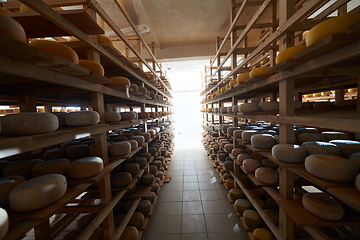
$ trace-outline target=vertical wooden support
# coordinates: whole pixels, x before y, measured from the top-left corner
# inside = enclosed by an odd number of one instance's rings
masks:
[[[217,116],[219,117],[219,124],[222,124],[223,122],[223,116],[219,116],[221,115]],[[222,101],[219,101],[218,103],[220,111],[221,114]]]
[[[344,93],[345,93],[344,89],[339,89],[335,90],[335,101],[343,101],[344,99]]]
[[[36,105],[36,97],[33,95],[19,95],[18,98],[19,100],[20,112],[37,112]]]
[[[217,52],[221,43],[221,38],[219,37],[217,37],[216,48],[216,50]],[[220,66],[221,62],[221,60],[220,53],[217,58],[217,66]],[[221,73],[220,69],[217,73],[217,77],[218,79],[216,80],[220,81],[221,79]],[[225,40],[226,39],[222,40],[225,41]]]
[[[232,99],[232,106],[237,106],[238,102],[238,100],[237,96],[233,96]],[[238,118],[233,118],[233,125],[234,127],[238,127]],[[236,145],[236,142],[235,143]]]
[[[46,219],[44,220],[34,228],[35,238],[37,240],[46,240],[51,239],[51,231],[49,219]]]
[[[236,15],[236,9],[234,5],[235,5],[236,1],[234,0],[232,0],[230,6],[230,25],[232,24]],[[233,69],[236,67],[237,63],[237,54],[235,50],[232,54],[231,59],[231,69]],[[232,30],[230,38],[231,38],[231,46],[232,48],[237,39],[236,36],[236,30]],[[232,77],[234,79],[238,78],[237,77],[237,74],[233,74]],[[225,42],[225,39],[224,40]]]

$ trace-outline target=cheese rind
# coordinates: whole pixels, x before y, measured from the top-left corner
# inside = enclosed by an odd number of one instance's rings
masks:
[[[67,159],[64,158],[60,159],[54,159],[46,161],[39,163],[32,168],[32,175],[34,178],[37,177],[49,174],[60,174],[65,175],[68,171],[69,165],[70,167],[70,161]]]
[[[4,176],[8,176],[17,175],[21,176],[27,179],[30,179],[32,176],[32,168],[39,163],[43,162],[43,160],[39,159],[32,159],[30,160],[26,160],[13,163],[5,167],[3,171]]]
[[[101,64],[91,60],[79,60],[79,65],[86,68],[90,70],[90,72],[95,73],[101,76],[104,76],[104,69],[102,65]]]
[[[301,146],[305,148],[307,153],[307,155],[318,154],[325,154],[329,155],[340,156],[340,149],[337,145],[325,142],[315,141],[313,142],[304,142]]]
[[[278,144],[272,147],[272,154],[275,159],[281,162],[290,163],[300,163],[304,162],[307,155],[305,148],[302,147],[298,145],[290,144]]]
[[[255,148],[264,149],[271,149],[275,144],[276,143],[274,138],[272,135],[268,134],[254,134],[256,135],[252,135],[250,141],[251,139],[251,145],[255,147]]]
[[[330,143],[336,144],[340,149],[342,157],[347,158],[352,154],[358,152],[360,152],[360,141],[342,140],[331,140]]]
[[[279,175],[276,170],[266,167],[260,167],[256,169],[255,174],[255,178],[261,182],[268,184],[274,184],[278,182],[279,180]]]
[[[4,239],[3,238],[6,234],[9,228],[9,220],[7,212],[2,208],[0,208],[0,239]]]
[[[320,218],[333,221],[340,220],[344,215],[344,210],[341,204],[334,199],[322,193],[306,193],[302,198],[302,202],[305,209],[314,215]]]
[[[53,203],[63,196],[67,189],[67,183],[66,179],[63,175],[57,174],[50,174],[38,177],[27,181],[22,183],[17,186],[10,192],[9,199],[10,206],[14,211],[21,212],[26,212],[35,210],[46,206]]]
[[[80,111],[76,112],[70,112],[66,115],[65,116],[65,122],[67,126],[71,127],[86,126],[95,125],[99,123],[100,122],[100,118],[99,114],[95,111]]]
[[[121,120],[121,116],[118,112],[112,111],[106,111],[105,114],[105,122],[119,122]]]
[[[6,14],[0,13],[0,33],[9,37],[15,40],[23,43],[27,43],[26,33],[25,32],[22,26],[15,20]]]
[[[91,177],[99,173],[103,170],[103,162],[101,158],[99,157],[92,156],[90,157],[86,157],[78,159],[71,163],[68,169],[69,171],[69,176],[76,179],[82,179],[86,178]]]
[[[131,144],[127,141],[123,141],[119,142],[116,142],[112,143],[109,147],[109,151],[110,155],[115,156],[121,156],[129,154],[131,150]]]

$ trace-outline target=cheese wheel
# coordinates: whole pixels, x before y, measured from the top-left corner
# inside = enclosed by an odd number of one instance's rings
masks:
[[[95,125],[99,123],[100,122],[100,118],[99,114],[95,111],[79,111],[75,112],[70,112],[66,115],[65,116],[65,122],[67,126],[71,127],[86,126]]]
[[[249,112],[258,111],[259,109],[259,104],[255,102],[251,102],[253,103],[244,103],[239,105],[239,112]]]
[[[252,210],[247,210],[243,212],[243,218],[246,224],[252,227],[260,227],[263,223],[263,221],[259,214],[256,211]]]
[[[3,175],[6,176],[18,175],[23,177],[27,179],[30,179],[32,176],[31,171],[32,173],[32,168],[39,163],[43,162],[43,160],[39,159],[32,159],[30,160],[26,160],[13,163],[5,167],[3,171]]]
[[[360,173],[356,176],[355,181],[355,185],[356,189],[360,192]]]
[[[133,226],[137,228],[140,228],[144,223],[144,215],[140,212],[135,212],[131,217],[129,221],[127,226]]]
[[[0,239],[4,239],[3,238],[6,234],[9,228],[9,220],[7,212],[2,208],[0,208]]]
[[[129,154],[131,150],[131,144],[127,141],[123,141],[121,142],[115,142],[110,145],[109,150],[110,155],[115,156],[121,156]]]
[[[79,60],[79,65],[86,68],[90,70],[91,73],[94,73],[99,75],[104,76],[105,73],[104,70],[103,66],[99,63],[91,60]]]
[[[232,136],[234,131],[240,129],[239,127],[228,127],[227,129],[227,133],[231,136]]]
[[[151,154],[147,152],[144,153],[139,153],[138,156],[141,157],[145,157],[147,160],[148,163],[151,159]]]
[[[156,194],[154,192],[150,192],[147,196],[142,199],[147,200],[148,200],[152,203],[154,203],[154,202],[156,198]]]
[[[333,198],[322,193],[307,193],[303,195],[302,200],[303,205],[305,209],[314,215],[320,218],[333,221],[340,220],[344,215],[344,210],[341,204]]]
[[[23,43],[27,43],[26,33],[25,32],[22,26],[15,20],[9,16],[4,13],[0,13],[0,34],[4,35],[15,40]]]
[[[257,160],[253,159],[245,159],[242,163],[243,168],[247,171],[254,172],[256,171],[256,169],[262,166],[261,162]]]
[[[321,23],[315,26],[309,31],[305,40],[307,46],[310,46],[323,39],[330,35],[337,34],[342,34],[346,33],[347,27],[351,24],[359,20],[360,20],[360,13],[354,12],[350,13],[349,13],[332,18]]]
[[[82,179],[91,177],[99,173],[103,170],[103,161],[100,157],[90,156],[92,157],[87,157],[81,158],[72,162],[68,168],[69,172],[69,176],[76,179]]]
[[[241,138],[242,137],[242,133],[244,130],[245,129],[240,129],[238,130],[234,130],[233,132],[233,136],[237,138]]]
[[[99,45],[106,46],[111,46],[113,45],[112,40],[108,37],[102,34],[101,34],[97,36],[98,38],[98,42],[101,44]]]
[[[349,140],[350,138],[348,134],[341,132],[333,132],[328,131],[320,133],[325,136],[325,140],[327,141],[336,140]]]
[[[144,144],[145,140],[144,136],[138,135],[134,135],[136,136],[132,136],[131,135],[130,140],[135,140],[136,142],[137,140],[138,146],[142,146]]]
[[[259,109],[262,111],[275,111],[279,110],[279,102],[275,101],[271,101],[269,102],[260,102],[259,105]]]
[[[325,154],[329,155],[340,156],[340,149],[337,145],[330,143],[317,141],[315,142],[305,142],[300,146],[304,147],[307,153],[307,155],[318,154]]]
[[[272,209],[264,209],[264,213],[267,215],[274,224],[276,226],[280,225],[279,224],[279,212],[276,211]]]
[[[306,45],[300,45],[296,46],[290,47],[282,51],[277,55],[275,59],[275,63],[278,64],[284,61],[289,60],[293,60],[295,55],[296,54],[301,51],[305,49],[306,47]]]
[[[237,79],[232,79],[229,83],[229,85],[231,88],[234,87],[237,82]]]
[[[57,116],[59,124],[59,128],[62,127],[66,127],[65,120],[65,115],[68,113],[66,112],[52,112],[52,115],[53,113],[56,117]]]
[[[315,128],[298,128],[297,130],[296,128],[295,135],[297,137],[302,133],[319,133],[317,129]]]
[[[233,150],[234,146],[234,145],[230,143],[226,143],[225,141],[225,145],[223,147],[225,151],[229,153],[230,152]]]
[[[132,180],[132,176],[131,173],[127,172],[120,172],[113,176],[111,180],[113,186],[116,187],[121,188],[126,186],[129,185]]]
[[[358,153],[354,153],[349,156],[349,160],[353,161],[357,166],[360,173],[360,152],[356,152]]]
[[[249,141],[249,142],[251,141],[251,137],[254,135],[260,133],[256,130],[246,130],[242,132],[242,139],[245,141]]]
[[[231,107],[227,107],[227,113],[230,113],[231,115],[232,111],[232,105]]]
[[[253,232],[253,236],[255,240],[276,240],[276,239],[272,233],[268,230],[263,228],[256,228]]]
[[[61,144],[61,149],[62,149],[66,150],[68,147],[76,145],[82,144],[82,142],[78,140],[73,140],[75,141],[68,141]]]
[[[254,134],[256,135],[252,135],[250,141],[251,139],[251,145],[256,148],[263,149],[271,149],[275,144],[275,140],[273,136],[269,134]]]
[[[301,144],[305,142],[321,141],[324,142],[326,140],[324,135],[316,133],[301,133],[297,138],[299,143]]]
[[[108,86],[115,89],[121,90],[131,86],[131,83],[129,79],[125,77],[115,76],[114,76],[110,78],[112,81],[111,83],[108,83]]]
[[[148,112],[142,112],[138,113],[138,118],[141,119],[145,119],[150,118],[150,113]]]
[[[144,174],[141,178],[141,182],[146,185],[152,184],[154,182],[154,178],[155,178],[153,174]]]
[[[261,161],[262,165],[265,167],[271,168],[276,170],[276,169],[280,166],[270,160],[266,158],[262,160]]]
[[[49,174],[60,174],[65,175],[68,171],[69,165],[70,167],[70,161],[67,159],[63,158],[61,159],[56,159],[50,160],[43,162],[39,163],[32,168],[32,175],[34,178],[37,177]]]
[[[120,115],[121,115],[121,119],[125,121],[126,120],[132,120],[137,118],[137,116],[136,112],[131,111],[129,112],[121,112]]]
[[[11,175],[13,176],[9,176],[0,178],[0,207],[3,207],[9,204],[9,195],[12,189],[16,187],[18,185],[26,181],[27,180],[23,177],[18,175]]]
[[[66,179],[63,175],[57,174],[48,174],[48,175],[37,177],[22,183],[17,186],[10,192],[9,199],[10,206],[14,211],[21,212],[26,212],[36,210],[43,207],[53,203],[63,196],[67,189],[67,183]]]
[[[238,83],[243,82],[250,78],[249,72],[245,73],[243,73],[238,75],[237,77],[237,81]]]
[[[144,214],[148,213],[150,211],[151,207],[151,202],[148,200],[144,200],[140,201],[140,202],[137,208],[136,207],[136,211],[138,211]]]
[[[77,228],[82,229],[80,230],[84,230],[93,220],[97,215],[98,214],[91,213],[90,214],[86,214],[80,217],[76,224]]]
[[[105,115],[105,121],[106,123],[113,122],[119,122],[121,120],[121,116],[120,113],[113,111],[106,111],[104,117]]]
[[[61,158],[65,157],[65,150],[61,148],[54,148],[56,149],[51,149],[43,153],[43,159],[45,160],[49,160],[54,159]]]
[[[6,115],[1,118],[1,134],[8,136],[17,136],[37,134],[52,132],[58,129],[59,125],[58,118],[54,114],[50,113],[24,112],[26,113],[22,113],[10,114]]]
[[[238,155],[245,152],[245,150],[241,148],[234,148],[231,152],[231,153],[233,156],[233,157],[237,158]]]
[[[136,150],[138,146],[138,142],[135,140],[127,140],[131,145],[131,151],[132,151]]]
[[[5,8],[1,7],[0,7],[0,13],[13,13]]]
[[[349,182],[354,180],[358,172],[357,167],[355,163],[347,159],[337,156],[318,154],[308,156],[305,160],[305,169],[311,174],[319,178],[330,181],[337,182]]]
[[[241,164],[245,159],[251,159],[251,155],[247,153],[242,153],[237,156],[237,162],[238,160]]]
[[[257,78],[255,77],[263,78],[271,76],[272,75],[276,73],[274,72],[267,72],[268,68],[269,69],[271,68],[268,66],[262,66],[264,67],[259,67],[255,68],[252,70],[251,70],[249,74],[250,78]]]
[[[266,167],[260,167],[255,170],[255,178],[261,182],[263,183],[270,184],[274,184],[278,182],[279,180],[279,176],[276,170]]]
[[[121,235],[119,240],[138,240],[138,233],[137,229],[133,226],[128,226],[130,227],[126,227],[123,232],[122,235]]]
[[[66,153],[67,157],[72,158],[79,158],[89,156],[89,145],[85,144],[81,144],[77,145],[71,146],[66,149]]]
[[[278,144],[272,147],[272,154],[275,159],[281,162],[290,163],[300,163],[304,162],[307,155],[306,149],[298,145],[290,144]]]
[[[330,143],[336,144],[340,149],[342,157],[347,158],[352,154],[358,152],[360,152],[360,141],[342,140],[331,140]]]
[[[66,45],[59,42],[47,40],[34,40],[36,41],[32,41],[29,45],[36,48],[46,52],[53,56],[58,56],[76,64],[80,63],[79,62],[79,59],[77,53],[71,48]]]
[[[247,210],[251,209],[251,204],[248,200],[244,199],[237,199],[234,204],[235,204],[235,207],[238,212],[242,213]]]
[[[140,167],[139,164],[135,163],[129,163],[123,166],[123,171],[129,172],[129,173],[133,176],[137,175],[140,171]]]

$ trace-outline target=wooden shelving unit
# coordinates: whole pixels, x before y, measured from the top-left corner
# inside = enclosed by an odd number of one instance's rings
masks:
[[[103,229],[103,240],[118,240],[142,198],[149,194],[151,187],[139,185],[133,194],[125,194],[133,188],[148,168],[142,169],[129,185],[121,189],[111,188],[110,173],[113,169],[140,151],[147,151],[149,142],[160,139],[161,132],[127,155],[118,157],[109,156],[106,143],[108,133],[120,129],[137,127],[146,133],[148,124],[153,123],[158,126],[161,122],[169,121],[169,114],[171,107],[171,87],[154,55],[139,34],[139,39],[151,56],[149,64],[141,55],[141,51],[133,46],[112,21],[110,17],[96,1],[86,0],[74,1],[24,0],[4,2],[0,5],[12,11],[8,15],[18,21],[24,28],[28,38],[36,38],[51,37],[73,48],[81,59],[88,59],[101,63],[105,70],[105,77],[92,73],[87,69],[59,57],[51,56],[47,53],[2,35],[0,37],[0,82],[1,90],[0,97],[2,105],[19,106],[21,112],[37,112],[36,107],[44,105],[45,111],[51,112],[53,106],[78,106],[83,110],[90,109],[98,112],[100,116],[100,123],[94,126],[78,127],[64,127],[50,133],[16,137],[0,136],[0,159],[21,155],[29,157],[44,148],[57,145],[64,142],[91,136],[95,139],[96,149],[104,163],[104,169],[97,175],[86,179],[76,180],[67,176],[69,187],[65,195],[56,202],[44,208],[27,213],[17,213],[7,207],[10,220],[10,228],[3,240],[22,239],[29,230],[34,229],[36,240],[53,240],[83,212],[96,213],[98,214],[77,239],[88,239],[97,227],[101,225]],[[137,67],[117,49],[113,45],[99,45],[96,35],[104,34],[101,22],[106,22],[140,60],[144,68]],[[162,112],[157,117],[129,120],[112,123],[105,123],[104,111],[115,111],[120,108],[132,110],[137,107],[141,111]],[[125,76],[133,83],[152,91],[152,95],[133,91],[117,90],[104,85],[110,82],[111,76]],[[115,232],[112,208],[121,200],[130,198],[136,200],[120,226]],[[53,11],[52,7],[73,6],[83,5],[83,9]],[[34,12],[17,12],[22,3],[32,8]],[[61,218],[53,225],[50,219],[56,214],[61,214]],[[139,231],[140,238],[147,224],[145,223]],[[148,71],[154,75],[153,80],[147,76]],[[118,4],[119,11],[126,15],[122,7]],[[132,28],[136,26],[125,16]],[[97,183],[97,189],[90,186]],[[100,203],[94,205],[95,199]]]
[[[335,183],[316,178],[306,171],[303,164],[292,164],[280,162],[273,158],[270,150],[256,149],[250,143],[234,137],[230,137],[218,127],[224,124],[231,124],[236,128],[241,121],[247,123],[257,120],[265,121],[274,126],[278,124],[280,143],[294,143],[294,125],[298,125],[353,133],[351,137],[359,141],[360,125],[359,115],[360,105],[359,93],[344,93],[347,88],[360,88],[359,73],[359,63],[356,59],[360,54],[359,22],[350,25],[345,34],[331,35],[295,55],[294,59],[275,64],[276,52],[295,45],[305,44],[301,36],[303,31],[308,30],[322,21],[326,20],[331,13],[343,14],[350,11],[359,12],[360,7],[357,3],[354,9],[347,9],[349,1],[293,1],[280,0],[276,1],[261,1],[255,10],[251,1],[231,1],[230,28],[223,40],[218,42],[217,52],[207,70],[202,96],[204,127],[206,131],[218,131],[220,136],[233,140],[233,145],[240,144],[253,152],[261,154],[279,166],[279,183],[274,185],[264,184],[255,179],[254,174],[243,170],[240,163],[234,159],[234,169],[231,173],[238,187],[242,189],[249,200],[277,239],[295,239],[294,226],[303,227],[313,239],[332,239],[319,228],[323,226],[333,226],[344,235],[341,239],[358,239],[360,226],[358,222],[360,205],[356,199],[360,193],[354,187],[354,183]],[[301,197],[306,191],[301,186],[313,186],[341,201],[348,209],[343,220],[333,222],[319,219],[305,210],[301,203]],[[241,173],[246,173],[253,186],[262,187],[280,206],[280,227],[276,227],[257,204],[239,177]],[[266,57],[270,59],[265,65],[271,68],[267,71],[277,73],[265,78],[252,78],[221,91],[230,80],[236,78],[238,74],[249,72],[251,67],[256,66]],[[267,111],[224,113],[225,108],[252,101],[260,103],[269,100],[274,101],[279,100],[279,111]],[[315,108],[305,107],[305,103],[349,100],[354,99],[356,106],[347,107]],[[268,18],[273,24],[263,28],[264,33],[256,44],[249,40],[257,30],[256,26],[263,15],[262,23]],[[243,14],[251,9],[253,13],[251,19],[242,31],[237,30],[237,26]],[[335,91],[334,95],[306,98],[302,95],[327,91]],[[221,74],[224,63],[231,60],[231,68],[225,75]],[[304,108],[294,109],[294,99],[302,101]],[[301,179],[294,182],[293,173],[300,175]],[[230,43],[230,50],[224,50],[225,43]],[[307,18],[316,11],[318,16]]]

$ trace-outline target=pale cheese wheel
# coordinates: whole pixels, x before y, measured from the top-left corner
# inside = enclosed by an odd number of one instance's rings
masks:
[[[132,176],[131,173],[124,171],[126,172],[122,172],[118,173],[112,177],[111,181],[113,186],[120,188],[124,187],[130,184],[132,180]]]
[[[233,113],[237,113],[238,111],[238,105],[236,105],[232,107],[232,111]]]
[[[266,167],[271,168],[276,170],[277,168],[278,170],[279,165],[273,162],[267,158],[263,159],[262,158],[261,162],[264,167]]]
[[[127,140],[131,145],[131,151],[132,151],[136,150],[138,146],[138,142],[135,140]]]
[[[103,75],[105,74],[103,66],[99,63],[91,60],[79,60],[79,65],[86,68],[90,70],[91,73],[93,73],[97,74],[101,76],[105,76]]]
[[[121,119],[125,121],[126,120],[132,120],[137,118],[137,116],[136,112],[131,111],[129,112],[121,112],[120,115],[121,115]]]
[[[11,175],[13,176],[8,176],[0,178],[0,207],[4,207],[4,206],[8,205],[9,201],[9,195],[12,189],[16,187],[18,185],[26,181],[27,180],[23,177],[18,175]]]
[[[301,133],[297,138],[299,143],[301,144],[305,142],[310,142],[319,141],[323,142],[326,141],[324,135],[316,133]]]
[[[341,132],[331,132],[328,131],[320,133],[325,136],[325,140],[327,141],[336,140],[349,140],[350,138],[348,134]]]
[[[245,159],[251,159],[251,155],[247,153],[242,153],[237,156],[237,162],[238,160],[241,164]]]
[[[251,137],[254,135],[259,133],[259,131],[255,130],[246,130],[242,132],[242,139],[245,141],[249,141],[249,142],[251,141]]]
[[[329,155],[340,156],[341,152],[340,153],[340,148],[336,145],[331,143],[316,141],[312,142],[305,142],[300,146],[304,147],[307,153],[307,155],[318,154],[325,154]]]
[[[314,215],[320,218],[328,220],[335,221],[340,220],[344,215],[344,210],[341,204],[333,198],[322,193],[307,193],[303,195],[302,199],[302,203],[305,209]]]
[[[128,226],[133,226],[139,229],[144,223],[144,217],[143,213],[139,212],[135,212],[131,217],[128,223]]]
[[[228,127],[227,129],[227,133],[231,136],[232,136],[234,131],[237,130],[241,129],[238,127]]]
[[[275,111],[279,110],[279,102],[275,101],[270,101],[268,102],[260,102],[259,105],[259,109],[262,111]]]
[[[125,77],[115,76],[114,76],[110,78],[112,81],[111,83],[108,83],[108,86],[115,89],[121,90],[131,86],[131,83],[129,79]]]
[[[9,16],[3,13],[0,13],[0,34],[4,35],[15,40],[23,43],[27,43],[26,33],[25,32],[22,26],[15,20]]]
[[[274,184],[278,182],[279,180],[279,175],[277,171],[271,168],[265,167],[260,167],[255,170],[255,178],[261,182],[263,183],[270,184]]]
[[[244,130],[245,129],[240,129],[238,130],[234,130],[233,132],[233,136],[237,138],[241,138],[242,137],[242,133]]]
[[[130,173],[133,176],[137,175],[140,171],[140,167],[139,164],[135,163],[129,163],[123,166],[123,170]]]
[[[253,159],[245,159],[242,163],[243,168],[247,171],[254,172],[256,171],[256,169],[262,166],[261,162],[257,160]]]
[[[39,163],[43,162],[43,160],[39,159],[32,159],[30,160],[26,160],[13,163],[5,167],[3,171],[3,175],[5,176],[18,175],[23,177],[27,179],[30,179],[32,176],[31,171],[32,173],[32,168]]]
[[[132,161],[135,163],[139,164],[140,168],[145,168],[147,165],[147,159],[144,157],[137,157]]]
[[[245,150],[241,148],[236,148],[232,149],[231,153],[233,156],[233,157],[237,158],[238,155],[245,152]]]
[[[66,127],[65,118],[65,114],[66,116],[67,112],[52,112],[52,114],[56,115],[58,119],[59,124],[59,128],[62,127]]]
[[[1,118],[1,133],[6,136],[17,136],[37,134],[52,132],[58,129],[59,125],[58,118],[54,114],[50,113],[24,112],[26,113],[22,113],[10,114],[6,115]]]
[[[263,149],[271,149],[275,144],[275,140],[273,136],[269,134],[254,134],[256,135],[252,135],[250,141],[251,139],[251,145],[256,148]]]
[[[305,169],[311,174],[319,178],[330,181],[337,182],[349,182],[354,180],[358,172],[357,167],[355,163],[347,159],[337,156],[318,154],[308,156],[305,160]]]
[[[121,121],[121,117],[120,113],[113,111],[106,111],[104,115],[105,117],[105,122],[109,123],[110,122],[117,122]]]
[[[26,212],[36,210],[44,207],[55,202],[62,197],[65,193],[67,189],[67,183],[66,179],[63,175],[57,174],[49,174],[47,175],[38,177],[27,181],[22,183],[17,186],[10,192],[9,199],[10,206],[14,211],[21,212]]]
[[[79,59],[77,54],[73,49],[66,45],[59,42],[47,40],[34,40],[36,41],[32,41],[29,45],[36,48],[46,52],[54,56],[58,56],[76,64],[80,63],[79,62]]]
[[[153,192],[150,192],[147,196],[142,199],[147,200],[148,200],[152,203],[154,203],[156,196],[157,195]]]
[[[290,163],[300,163],[304,162],[307,155],[306,149],[298,145],[290,144],[278,144],[272,147],[272,154],[275,159],[281,162]]]
[[[51,149],[43,153],[43,159],[45,160],[49,160],[54,159],[66,157],[65,156],[66,153],[64,149],[60,148],[54,148],[56,149]]]
[[[77,145],[71,146],[66,149],[66,153],[67,157],[72,158],[78,158],[85,157],[89,155],[89,146],[86,144],[81,144]]]
[[[330,143],[336,144],[340,149],[342,157],[347,158],[352,154],[358,152],[360,152],[360,141],[344,140],[331,140]]]
[[[49,174],[60,174],[65,175],[68,171],[69,165],[70,167],[70,161],[67,159],[63,158],[61,159],[54,159],[39,163],[32,168],[32,175],[34,178],[37,177]]]
[[[353,161],[357,166],[360,173],[360,152],[356,152],[358,153],[354,153],[349,156],[349,160]]]
[[[244,103],[239,105],[239,112],[248,112],[259,111],[259,104],[255,102],[251,102],[253,103]]]
[[[1,208],[0,209],[0,239],[4,239],[3,238],[6,234],[9,228],[9,220],[8,215],[5,209]]]
[[[134,135],[136,136],[132,136],[131,135],[130,140],[134,140],[137,141],[138,145],[138,146],[142,146],[143,145],[145,141],[145,137],[141,135]]]
[[[69,171],[69,176],[76,179],[82,179],[91,177],[99,173],[103,170],[103,161],[100,157],[90,156],[92,157],[87,157],[81,158],[76,160],[71,163],[68,169]]]
[[[356,176],[355,181],[355,185],[356,189],[360,192],[360,173]]]
[[[65,122],[67,126],[71,127],[86,126],[95,125],[99,123],[100,122],[100,118],[99,114],[95,111],[79,111],[75,112],[70,112],[66,115],[65,116]]]
[[[148,200],[141,200],[137,208],[136,207],[136,211],[138,211],[144,214],[148,213],[151,209],[151,202]]]
[[[299,128],[295,130],[295,135],[297,138],[299,134],[300,135],[302,133],[319,133],[317,129],[315,128]]]
[[[127,141],[124,141],[120,142],[116,142],[112,143],[109,147],[109,151],[110,155],[115,156],[121,156],[129,154],[131,150],[131,144]]]
[[[277,55],[275,59],[275,63],[278,64],[284,61],[289,60],[293,60],[295,55],[296,54],[301,51],[305,49],[306,47],[306,45],[300,45],[296,46],[290,47],[282,51]]]
[[[152,184],[154,182],[154,178],[155,178],[153,174],[144,174],[141,178],[141,182],[146,185]]]

